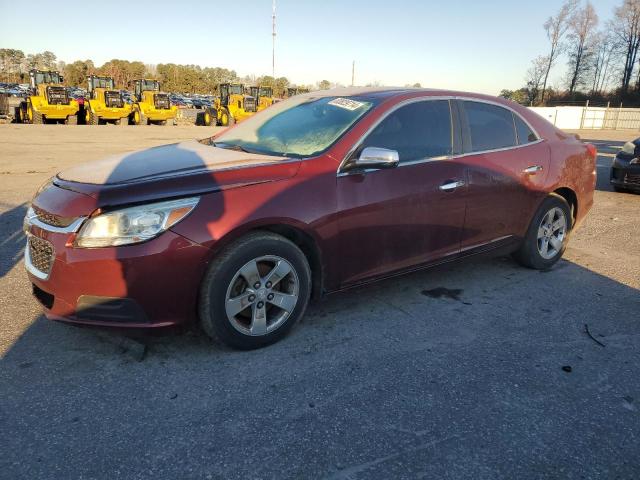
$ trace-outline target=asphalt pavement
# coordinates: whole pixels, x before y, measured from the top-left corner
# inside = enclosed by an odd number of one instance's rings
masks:
[[[42,317],[23,268],[21,222],[31,193],[60,166],[134,147],[109,138],[112,132],[145,147],[172,139],[204,136],[204,130],[145,128],[140,130],[63,127],[36,131],[27,126],[0,126],[0,143],[5,153],[0,159],[0,473],[2,479],[214,479],[293,478],[370,479],[413,478],[438,479],[638,479],[640,473],[640,195],[613,193],[606,180],[611,157],[632,133],[580,132],[597,143],[599,180],[594,209],[572,239],[565,258],[550,273],[523,269],[507,257],[483,258],[429,270],[331,296],[311,306],[305,319],[280,343],[258,351],[237,352],[213,344],[197,331],[138,342],[116,335],[49,322]]]

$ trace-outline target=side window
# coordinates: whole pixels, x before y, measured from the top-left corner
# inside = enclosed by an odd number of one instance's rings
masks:
[[[403,106],[388,116],[366,137],[359,151],[367,147],[387,148],[398,151],[400,163],[452,154],[452,138],[451,117],[449,101],[445,100],[427,100]]]
[[[533,132],[527,124],[521,119],[519,115],[513,114],[515,124],[518,138],[518,145],[524,145],[528,143],[534,142],[538,140],[537,136]]]
[[[511,147],[516,145],[516,136],[512,112],[499,106],[479,102],[465,101],[464,106],[469,127],[471,140],[471,151],[475,152],[489,150]]]

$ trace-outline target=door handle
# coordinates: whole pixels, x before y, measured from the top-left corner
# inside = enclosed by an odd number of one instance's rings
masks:
[[[459,181],[446,181],[448,182],[443,184],[438,188],[442,191],[447,191],[445,192],[453,191],[457,188],[465,185],[464,181],[457,180]]]
[[[529,175],[533,175],[543,171],[543,167],[539,165],[534,165],[524,169],[523,172],[524,173]]]

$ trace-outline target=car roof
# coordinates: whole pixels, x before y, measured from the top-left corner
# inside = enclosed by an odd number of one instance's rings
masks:
[[[408,96],[456,96],[483,99],[500,102],[504,99],[494,96],[476,93],[451,90],[441,89],[402,87],[341,87],[327,90],[312,91],[300,95],[312,98],[339,96],[354,96],[374,98],[382,100],[395,97]]]

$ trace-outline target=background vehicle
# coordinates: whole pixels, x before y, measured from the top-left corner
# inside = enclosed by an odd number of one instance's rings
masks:
[[[293,87],[288,87],[287,90],[287,96],[288,98],[299,94],[308,93],[308,89]]]
[[[87,77],[87,97],[84,103],[85,120],[87,124],[96,125],[106,123],[114,123],[122,125],[127,124],[132,110],[131,105],[125,102],[121,92],[115,88],[114,81],[112,77],[103,77],[92,75]]]
[[[87,163],[62,172],[35,199],[25,221],[29,244],[24,258],[35,292],[50,319],[117,327],[152,328],[199,320],[206,332],[232,346],[253,349],[279,340],[303,315],[310,295],[345,289],[395,275],[491,251],[511,252],[522,265],[543,270],[551,268],[562,256],[572,229],[583,220],[594,201],[596,148],[567,135],[521,105],[487,96],[435,90],[349,90],[319,92],[279,104],[205,142],[185,142],[113,157],[99,163],[99,169]],[[64,218],[68,227],[60,229],[46,225]],[[126,292],[126,298],[113,298],[113,291]],[[110,207],[96,216],[91,212]]]
[[[175,124],[177,113],[177,107],[171,105],[169,95],[160,91],[160,84],[157,80],[149,79],[140,79],[134,81],[134,91],[133,95],[134,101],[130,118],[130,123],[137,125],[157,124],[162,125],[171,124]]]
[[[266,86],[251,86],[250,89],[250,93],[256,100],[257,107],[257,111],[261,111],[267,108],[273,104],[275,100],[273,96],[273,88]]]
[[[29,93],[25,101],[21,103],[17,113],[18,115],[17,121],[22,122],[38,124],[53,122],[77,123],[77,114],[79,109],[78,102],[70,97],[63,83],[63,77],[56,71],[30,70],[30,84]]]
[[[627,142],[617,154],[612,164],[610,174],[610,182],[616,192],[636,192],[640,193],[640,138],[631,142]]]
[[[206,109],[204,119],[205,125],[216,125],[227,126],[245,120],[257,112],[257,106],[255,97],[245,94],[243,85],[237,84],[224,83],[219,85],[219,97],[216,98],[213,106]]]

